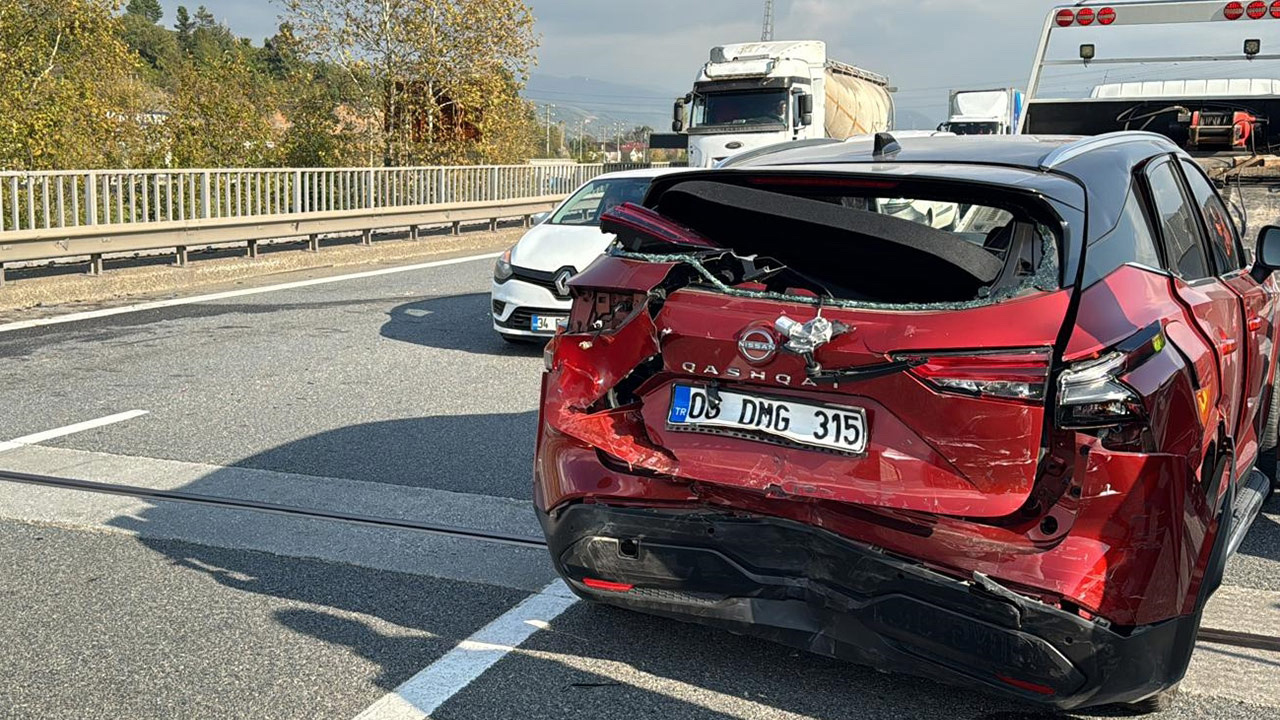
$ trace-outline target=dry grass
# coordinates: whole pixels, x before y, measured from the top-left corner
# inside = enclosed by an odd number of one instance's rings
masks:
[[[256,278],[290,273],[372,265],[391,265],[501,250],[514,243],[524,230],[516,228],[491,232],[468,233],[458,236],[427,236],[416,242],[405,240],[380,240],[369,247],[347,244],[324,247],[318,254],[299,249],[267,249],[259,258],[229,257],[202,260],[195,254],[187,268],[158,264],[113,268],[110,261],[103,275],[71,274],[27,277],[11,272],[10,279],[0,293],[0,311],[11,319],[21,319],[22,310],[54,306],[98,305],[112,301],[184,294],[191,290],[246,283]]]

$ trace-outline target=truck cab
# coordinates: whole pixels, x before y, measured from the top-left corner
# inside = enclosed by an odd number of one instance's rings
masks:
[[[696,78],[692,92],[675,101],[673,131],[686,134],[690,167],[709,167],[736,154],[781,142],[832,137],[842,138],[861,132],[888,130],[892,113],[886,77],[827,59],[826,44],[820,41],[738,43],[715,47]],[[829,120],[835,104],[843,103],[854,126],[846,130],[833,128]],[[858,114],[872,117],[859,125]]]

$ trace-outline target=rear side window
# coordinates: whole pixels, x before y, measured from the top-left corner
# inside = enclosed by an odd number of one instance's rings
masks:
[[[1188,282],[1210,277],[1211,273],[1192,206],[1188,203],[1179,183],[1173,167],[1168,160],[1160,160],[1148,169],[1146,174],[1157,216],[1156,221],[1160,229],[1168,268]]]
[[[1224,275],[1246,267],[1243,252],[1227,209],[1214,189],[1198,166],[1191,162],[1182,159],[1183,169],[1193,196],[1204,220],[1211,250],[1216,260],[1219,273]]]
[[[1129,195],[1115,227],[1106,234],[1091,243],[1086,251],[1084,286],[1089,287],[1126,263],[1136,263],[1152,268],[1160,268],[1161,264],[1153,235],[1144,213],[1140,197],[1131,189]]]

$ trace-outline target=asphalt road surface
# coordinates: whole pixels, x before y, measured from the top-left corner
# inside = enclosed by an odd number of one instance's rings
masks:
[[[1035,710],[988,695],[875,671],[728,634],[576,602],[557,584],[542,551],[416,532],[165,501],[0,483],[0,718],[409,718],[411,701],[437,719],[596,718],[917,718],[1005,720],[1040,717]],[[490,259],[433,266],[0,332],[0,469],[456,526],[537,537],[528,496],[541,349],[508,346],[491,333],[487,314]],[[1171,718],[1271,718],[1280,713],[1280,654],[1202,643]],[[1272,504],[1232,564],[1206,626],[1280,636],[1280,505]],[[1108,710],[1077,717],[1113,717]]]

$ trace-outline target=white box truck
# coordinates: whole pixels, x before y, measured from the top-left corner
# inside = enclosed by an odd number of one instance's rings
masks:
[[[938,130],[959,135],[981,134],[986,135],[1007,135],[1016,133],[1023,106],[1023,93],[1013,87],[987,90],[959,90],[950,92],[948,120],[939,126]]]
[[[887,77],[827,58],[826,43],[819,41],[745,42],[712,48],[709,60],[698,73],[692,92],[675,102],[673,130],[686,138],[690,167],[708,167],[739,152],[787,141],[829,138],[844,140],[852,136],[887,131],[893,127],[894,106]]]

